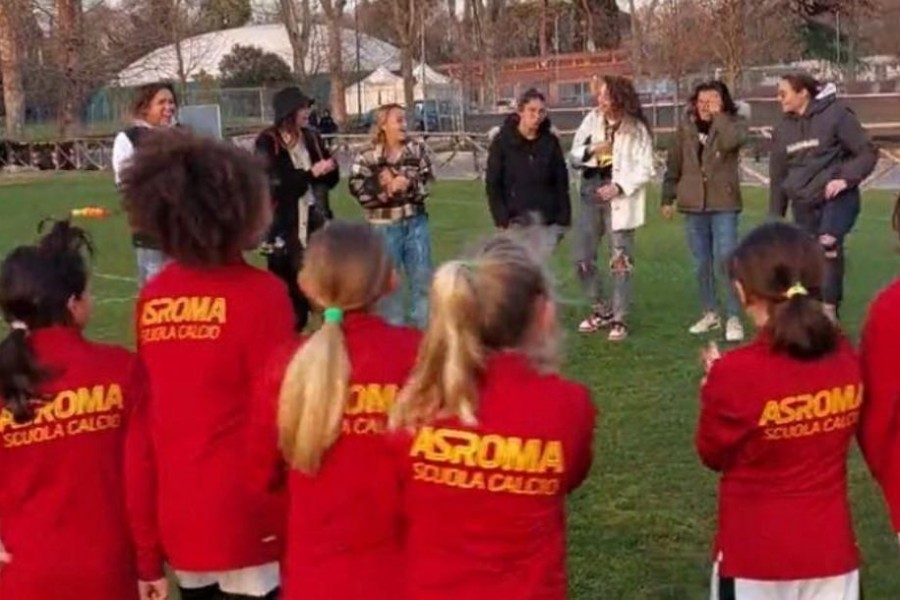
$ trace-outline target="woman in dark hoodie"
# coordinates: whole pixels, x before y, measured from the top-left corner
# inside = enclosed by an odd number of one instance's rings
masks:
[[[770,212],[775,216],[784,217],[790,204],[796,224],[817,238],[825,253],[827,262],[822,297],[826,313],[837,321],[843,292],[844,256],[843,241],[855,223],[860,210],[860,184],[871,174],[877,162],[877,152],[855,114],[836,99],[836,88],[831,84],[824,86],[807,74],[792,74],[784,77],[778,87],[778,97],[785,115],[774,131],[770,171]]]
[[[516,112],[508,117],[490,146],[486,176],[486,187],[490,210],[496,227],[506,229],[511,226],[541,225],[550,229],[546,237],[555,245],[571,222],[568,168],[559,140],[552,131],[550,122],[546,115],[545,97],[536,89],[528,89],[519,100]]]
[[[274,204],[274,219],[262,252],[267,256],[268,270],[287,283],[295,314],[297,331],[301,331],[308,323],[309,303],[299,288],[297,278],[308,236],[330,218],[328,208],[320,206],[316,199],[316,189],[331,190],[339,182],[339,168],[318,132],[307,126],[312,101],[295,86],[278,91],[273,100],[275,124],[261,133],[255,143],[256,153],[264,157],[268,166],[271,196]]]

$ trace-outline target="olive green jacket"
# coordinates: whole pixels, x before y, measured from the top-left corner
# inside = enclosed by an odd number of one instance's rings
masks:
[[[746,120],[739,116],[720,113],[714,117],[709,133],[708,141],[704,148],[701,162],[699,132],[693,120],[687,120],[678,130],[668,151],[667,170],[664,178],[662,200],[663,206],[677,202],[678,211],[689,213],[741,211],[742,207],[739,167],[741,147],[747,142],[748,134]]]

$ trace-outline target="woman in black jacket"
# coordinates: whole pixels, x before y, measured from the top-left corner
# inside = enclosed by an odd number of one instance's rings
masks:
[[[518,104],[517,113],[510,115],[492,141],[489,152],[486,179],[486,188],[490,209],[495,225],[501,229],[519,225],[540,225],[551,229],[550,239],[557,241],[571,222],[568,168],[559,140],[552,130],[546,115],[546,103],[541,92],[532,89],[525,92]]]
[[[285,281],[288,287],[296,318],[296,330],[301,331],[308,323],[309,303],[298,287],[297,278],[308,236],[331,218],[329,207],[318,205],[314,188],[332,189],[339,182],[339,168],[319,134],[307,126],[311,100],[294,86],[278,91],[273,100],[275,123],[259,135],[255,143],[255,152],[266,159],[274,208],[274,219],[263,249],[270,271]]]

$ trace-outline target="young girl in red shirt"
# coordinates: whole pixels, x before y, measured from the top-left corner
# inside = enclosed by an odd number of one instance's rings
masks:
[[[0,269],[0,308],[10,329],[0,344],[0,598],[12,600],[110,600],[165,599],[167,591],[159,551],[154,543],[152,519],[141,521],[145,490],[129,485],[126,499],[126,446],[131,460],[127,461],[129,473],[147,456],[137,421],[147,387],[133,354],[122,348],[89,342],[82,333],[93,309],[85,257],[93,248],[83,231],[59,221],[37,244],[18,247],[7,256]],[[136,555],[129,529],[129,507],[144,540],[150,540]]]
[[[153,393],[149,414],[154,454],[160,533],[166,556],[179,581],[183,600],[274,597],[278,588],[283,502],[277,495],[250,487],[242,474],[250,419],[253,381],[272,350],[292,337],[293,314],[283,281],[244,262],[242,250],[256,246],[272,220],[266,173],[254,157],[236,147],[176,131],[148,132],[122,180],[126,208],[135,227],[154,236],[171,262],[141,290],[137,308],[137,349],[147,368]]]
[[[588,390],[555,374],[557,351],[556,309],[547,277],[527,249],[505,236],[495,237],[470,259],[451,261],[438,269],[431,290],[432,316],[411,381],[403,391],[390,420],[400,435],[408,535],[405,555],[408,599],[474,600],[488,598],[563,599],[567,595],[565,515],[565,496],[581,484],[590,468],[595,412]]]
[[[712,598],[722,600],[857,600],[859,596],[859,560],[847,497],[847,454],[856,431],[862,403],[862,379],[856,354],[833,321],[827,317],[818,298],[821,291],[825,260],[817,241],[791,225],[771,222],[756,229],[743,240],[730,260],[729,270],[745,310],[759,331],[755,340],[720,357],[708,356],[709,371],[701,392],[701,409],[696,439],[698,453],[706,466],[721,473]]]
[[[888,506],[892,524],[900,539],[900,367],[900,283],[897,279],[878,295],[871,305],[861,338],[861,357],[866,399],[861,420],[860,444],[870,469],[881,487]],[[894,208],[893,223],[894,230],[900,233],[900,196]]]
[[[306,296],[324,312],[324,325],[314,334],[291,344],[273,361],[259,389],[257,405],[261,410],[250,456],[258,486],[274,486],[286,479],[290,502],[282,600],[397,600],[402,598],[401,506],[395,468],[385,437],[387,413],[414,364],[420,335],[416,330],[389,325],[374,313],[376,303],[396,286],[391,264],[380,237],[369,225],[334,222],[312,235],[298,283]]]

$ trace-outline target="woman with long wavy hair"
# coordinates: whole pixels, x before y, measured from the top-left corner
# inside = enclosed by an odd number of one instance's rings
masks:
[[[587,114],[575,135],[570,158],[574,166],[582,172],[581,195],[581,209],[575,223],[574,240],[574,257],[577,274],[592,305],[592,312],[579,325],[579,332],[590,333],[609,328],[608,340],[621,341],[628,337],[627,318],[631,301],[631,278],[634,265],[635,231],[645,223],[646,187],[654,175],[653,136],[631,80],[616,76],[605,76],[596,81],[597,108]],[[608,240],[610,252],[609,269],[612,281],[612,296],[604,293],[597,261],[599,247],[604,235]]]

